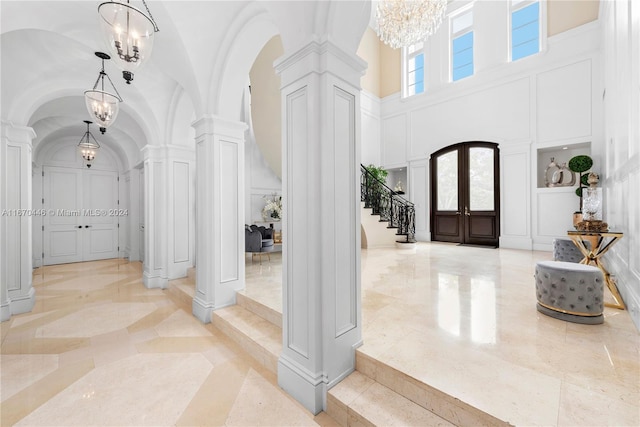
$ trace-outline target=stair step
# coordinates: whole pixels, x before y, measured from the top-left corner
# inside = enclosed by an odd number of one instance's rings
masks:
[[[401,395],[426,410],[431,412],[447,421],[456,425],[476,425],[509,426],[510,424],[495,417],[461,400],[431,386],[394,368],[379,360],[375,359],[358,349],[356,353],[356,369],[359,373]]]
[[[236,304],[263,318],[281,329],[282,327],[282,314],[274,309],[246,295],[243,290],[236,293]]]
[[[168,282],[167,291],[168,296],[180,307],[190,313],[192,309],[192,302],[195,295],[195,282],[193,282],[187,278],[180,278]]]
[[[344,427],[351,426],[452,426],[453,424],[370,378],[356,371],[351,374],[328,392],[327,397],[327,413]]]
[[[239,305],[235,305],[214,311],[212,315],[212,324],[237,343],[248,353],[269,370],[274,373],[277,373],[277,364],[279,356],[282,351],[282,333],[281,328]]]

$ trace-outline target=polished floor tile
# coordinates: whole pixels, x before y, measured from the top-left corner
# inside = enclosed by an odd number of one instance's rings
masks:
[[[419,243],[415,252],[392,249],[363,250],[361,255],[363,344],[362,353],[414,378],[461,399],[493,416],[516,425],[561,425],[566,426],[621,425],[640,426],[640,334],[626,311],[606,307],[603,325],[580,325],[554,319],[537,312],[533,278],[535,262],[552,258],[550,253],[514,250],[465,247],[442,243]],[[264,265],[247,265],[247,294],[280,310],[282,294],[276,283],[281,271],[277,258]],[[590,417],[589,406],[599,413]],[[605,289],[605,299],[612,299]]]
[[[276,377],[214,327],[201,324],[197,319],[174,304],[165,290],[147,289],[143,286],[141,265],[120,260],[107,260],[78,264],[48,266],[34,271],[36,305],[33,312],[15,316],[0,325],[2,336],[0,359],[0,426],[145,426],[335,425],[325,414],[314,417],[278,387]]]
[[[532,270],[536,261],[550,258],[550,253],[465,247],[432,243],[419,244],[415,252],[381,249],[362,251],[362,303],[363,345],[359,350],[368,357],[471,403],[491,415],[518,425],[556,425],[569,426],[640,425],[640,335],[626,311],[606,308],[604,325],[577,325],[548,317],[536,312]],[[276,377],[215,328],[203,324],[173,303],[164,290],[143,288],[140,264],[117,260],[44,267],[35,271],[36,305],[33,312],[15,316],[1,324],[1,425],[97,425],[336,425],[326,414],[313,417],[277,387]],[[246,295],[281,313],[282,305],[280,253],[261,263],[246,258]],[[361,409],[376,405],[376,399],[385,399],[385,390],[374,388],[355,404]],[[382,411],[377,416],[380,423],[400,422],[402,415],[414,420],[408,412],[397,416]],[[363,386],[370,390],[372,383],[363,378]]]

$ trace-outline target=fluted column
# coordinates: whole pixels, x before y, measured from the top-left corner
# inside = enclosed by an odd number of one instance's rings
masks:
[[[192,124],[196,132],[196,185],[197,189],[196,206],[196,235],[197,258],[196,269],[196,293],[192,304],[193,314],[204,323],[210,323],[212,311],[235,303],[236,291],[244,288],[245,279],[244,260],[244,229],[243,225],[244,205],[244,133],[247,128],[245,123],[225,119],[217,116],[205,115]]]
[[[278,366],[278,384],[312,412],[317,413],[326,407],[326,391],[355,368],[355,348],[361,344],[360,269],[359,169],[360,157],[360,79],[366,66],[362,60],[327,40],[315,40],[277,62],[276,69],[282,80],[283,138],[283,190],[284,210],[283,233],[283,349]]]
[[[3,214],[0,218],[0,321],[8,320],[10,316],[31,311],[35,303],[35,292],[32,286],[32,216],[43,214],[32,210],[32,141],[36,135],[32,128],[15,125],[2,120],[0,151],[0,170],[2,174],[0,178],[0,210]]]

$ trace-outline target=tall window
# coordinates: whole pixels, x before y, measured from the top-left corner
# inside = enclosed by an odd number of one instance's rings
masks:
[[[514,61],[540,52],[540,6],[539,1],[521,0],[511,0],[511,60]]]
[[[455,17],[451,21],[451,72],[452,80],[455,81],[470,76],[474,74],[473,53],[473,47],[474,43],[473,36],[473,18],[472,9]]]
[[[410,96],[424,92],[424,60],[423,43],[418,43],[406,48],[405,76],[406,96]]]

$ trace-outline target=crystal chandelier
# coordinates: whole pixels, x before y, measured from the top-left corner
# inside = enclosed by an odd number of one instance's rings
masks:
[[[87,129],[85,133],[78,144],[81,156],[85,160],[87,168],[91,168],[91,163],[95,158],[95,150],[99,149],[100,145],[90,132],[89,125],[93,122],[85,120],[84,122],[87,126]]]
[[[134,72],[150,54],[153,47],[154,33],[159,30],[144,0],[142,2],[148,14],[129,4],[129,0],[116,0],[101,3],[98,7],[103,29],[110,49],[118,66],[123,70],[123,77],[128,85],[133,80]]]
[[[104,70],[104,59],[110,59],[110,56],[101,52],[95,52],[95,55],[102,59],[102,68],[96,81],[92,89],[84,92],[86,106],[91,116],[99,124],[101,133],[104,134],[106,130],[116,119],[119,109],[119,103],[123,101],[111,80]],[[115,94],[105,91],[105,84],[104,79],[106,76]],[[100,88],[97,87],[100,82]]]
[[[446,10],[447,0],[380,0],[376,9],[377,33],[381,40],[392,48],[407,47],[424,40],[435,32],[441,23]]]

